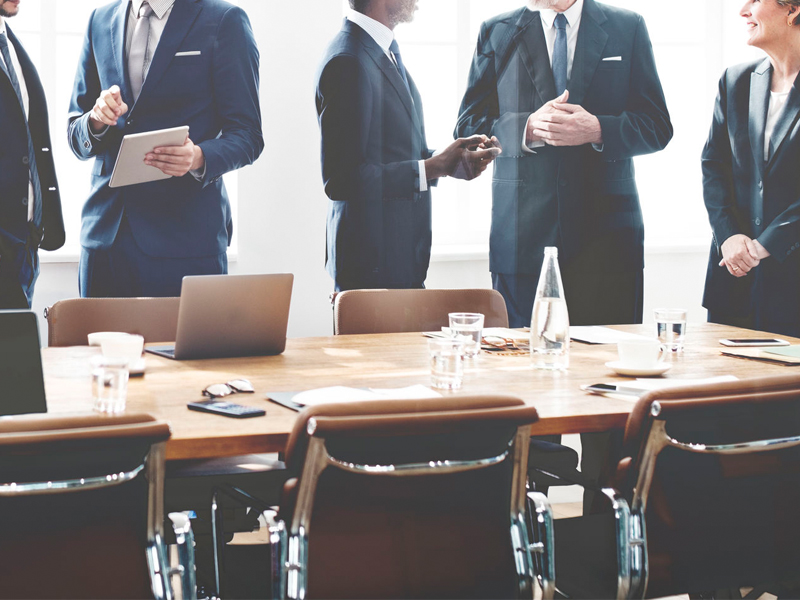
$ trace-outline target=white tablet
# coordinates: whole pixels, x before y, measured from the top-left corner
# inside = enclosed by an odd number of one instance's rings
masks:
[[[171,178],[158,168],[144,164],[145,156],[157,147],[168,146],[180,146],[185,143],[189,133],[189,126],[172,128],[124,136],[109,185],[109,187],[114,188]]]

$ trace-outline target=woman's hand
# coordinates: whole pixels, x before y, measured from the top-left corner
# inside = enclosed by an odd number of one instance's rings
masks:
[[[722,244],[721,249],[723,256],[723,260],[718,264],[727,268],[730,274],[736,277],[744,277],[751,270],[759,265],[762,257],[766,258],[769,254],[760,243],[743,234],[737,234],[730,237]],[[765,256],[759,256],[759,254],[765,254]]]

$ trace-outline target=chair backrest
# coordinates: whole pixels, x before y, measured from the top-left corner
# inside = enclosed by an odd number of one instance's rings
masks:
[[[52,347],[86,345],[88,334],[103,331],[117,331],[142,335],[146,343],[175,341],[176,335],[180,298],[79,298],[59,301],[47,310],[46,315],[48,323],[48,344]]]
[[[437,331],[449,324],[448,314],[452,312],[473,312],[485,314],[484,327],[508,327],[508,315],[504,299],[497,291],[490,289],[411,289],[393,290],[382,289],[378,290],[352,290],[338,293],[334,302],[334,333],[338,335],[376,333],[387,333]]]
[[[30,415],[0,420],[0,598],[161,598],[170,596],[165,547],[163,543],[163,489],[165,441],[170,437],[169,426],[146,415],[105,416],[87,414],[66,416]]]
[[[536,410],[511,397],[461,397],[435,400],[370,402],[326,405],[305,409],[299,416],[287,446],[287,466],[298,474],[287,483],[279,515],[290,533],[288,561],[303,565],[298,571],[290,570],[288,585],[291,597],[326,598],[515,598],[531,590],[531,556],[525,524],[525,483],[530,425],[538,419]]]
[[[632,562],[642,564],[642,573],[635,573],[631,585],[631,597],[651,597],[784,582],[797,579],[800,562],[800,416],[800,376],[760,378],[722,384],[677,388],[650,393],[638,401],[627,423],[625,441],[627,458],[622,460],[617,471],[617,485],[630,502],[634,538],[646,536],[646,556],[635,541]]]

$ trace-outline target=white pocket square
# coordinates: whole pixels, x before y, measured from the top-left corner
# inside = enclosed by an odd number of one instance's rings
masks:
[[[602,58],[602,61],[622,61],[622,56],[611,56],[613,57],[608,57]]]
[[[199,51],[189,51],[177,52],[174,57],[190,56],[194,56],[201,55],[201,51],[197,50]]]

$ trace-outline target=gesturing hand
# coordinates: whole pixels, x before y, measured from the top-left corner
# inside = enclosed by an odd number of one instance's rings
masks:
[[[598,119],[579,105],[569,104],[561,100],[565,95],[568,100],[568,90],[563,96],[552,101],[551,110],[542,112],[541,109],[529,118],[528,127],[531,135],[551,146],[577,146],[589,143],[602,144],[602,129]]]
[[[166,146],[156,148],[145,156],[145,164],[155,167],[159,169],[166,174],[177,177],[181,177],[190,171],[202,169],[205,164],[204,156],[201,148],[193,143],[191,139],[187,137],[186,142],[181,146]]]
[[[107,127],[115,126],[119,118],[128,113],[128,107],[126,103],[122,101],[120,89],[117,85],[113,85],[108,89],[101,92],[89,115],[89,124],[93,133],[100,133]]]
[[[484,135],[475,135],[468,138],[458,138],[443,151],[426,161],[426,172],[429,179],[434,179],[446,176],[450,176],[460,179],[471,180],[479,176],[502,151],[497,138],[489,138]]]

